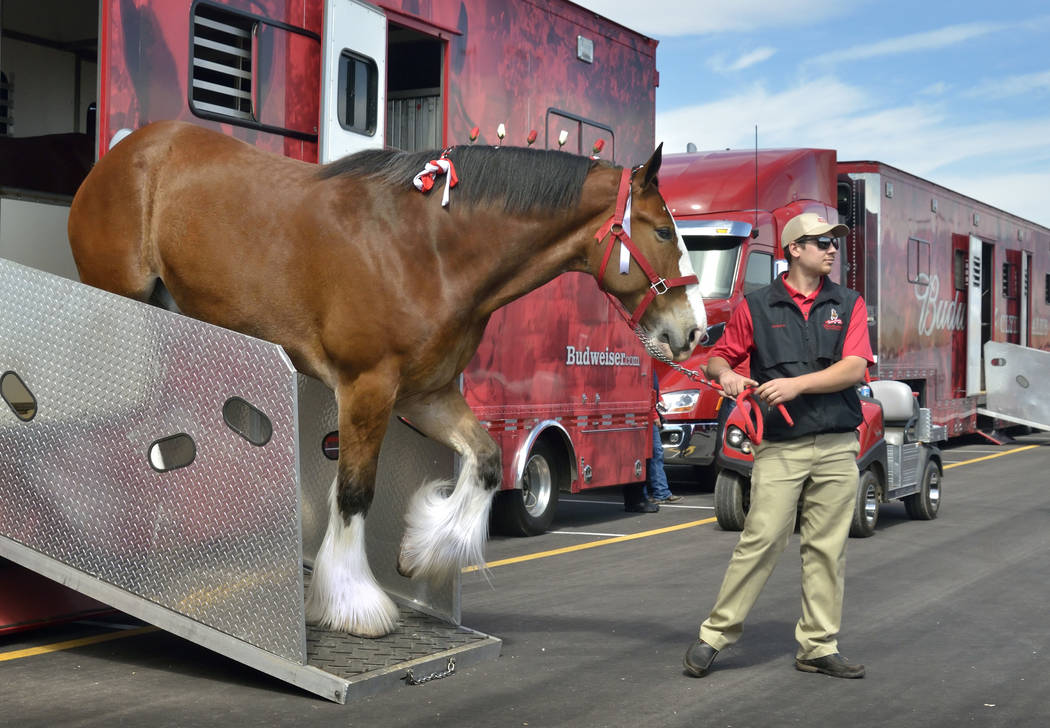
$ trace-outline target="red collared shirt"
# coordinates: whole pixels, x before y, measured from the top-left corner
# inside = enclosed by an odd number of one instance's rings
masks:
[[[753,344],[753,323],[748,306],[742,301],[734,310],[723,334],[711,352],[711,356],[717,356],[726,360],[734,369],[749,357]],[[843,356],[860,356],[870,365],[874,362],[867,329],[867,312],[866,305],[862,297],[858,296],[843,343]],[[823,285],[823,279],[817,289],[807,296],[792,288],[786,281],[786,273],[781,278],[788,293],[806,318]]]

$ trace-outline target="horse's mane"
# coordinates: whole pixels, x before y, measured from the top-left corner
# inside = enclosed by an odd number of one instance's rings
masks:
[[[579,202],[583,183],[591,169],[599,165],[613,166],[607,162],[555,150],[480,145],[451,147],[447,155],[454,165],[459,182],[451,191],[452,204],[481,204],[502,202],[504,211],[513,214],[543,212],[575,207]],[[411,182],[428,161],[439,158],[441,151],[406,152],[389,149],[378,149],[359,152],[321,167],[318,174],[323,180],[343,176],[364,177],[400,189],[414,189]],[[445,184],[444,177],[437,179],[437,188]]]

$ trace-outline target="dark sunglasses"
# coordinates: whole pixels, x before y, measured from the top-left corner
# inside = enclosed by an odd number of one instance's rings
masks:
[[[836,251],[839,250],[840,246],[838,239],[826,236],[807,236],[795,241],[800,244],[804,244],[808,242],[813,242],[820,250],[825,251],[833,246]]]

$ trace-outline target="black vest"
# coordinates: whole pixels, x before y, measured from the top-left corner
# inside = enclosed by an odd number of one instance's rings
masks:
[[[753,321],[754,343],[750,359],[751,377],[761,384],[774,378],[793,377],[822,370],[841,359],[845,336],[859,293],[838,285],[826,277],[806,320],[779,277],[770,285],[749,294],[745,297]],[[785,405],[795,424],[790,427],[776,409],[762,409],[765,420],[765,437],[770,440],[786,440],[810,434],[853,431],[862,421],[860,401],[855,387],[850,386],[840,392],[821,394],[803,394]]]

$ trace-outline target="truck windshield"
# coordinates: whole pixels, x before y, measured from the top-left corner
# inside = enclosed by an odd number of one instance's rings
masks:
[[[699,279],[701,294],[705,299],[728,299],[733,291],[733,286],[743,239],[736,236],[714,235],[687,235],[682,235],[690,254],[691,263]]]

